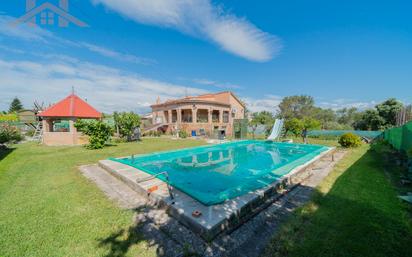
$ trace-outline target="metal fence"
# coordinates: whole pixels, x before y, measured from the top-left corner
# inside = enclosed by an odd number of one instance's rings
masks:
[[[402,126],[406,124],[407,123],[412,120],[412,105],[410,105],[403,108],[397,113],[396,118],[396,125],[398,126]]]

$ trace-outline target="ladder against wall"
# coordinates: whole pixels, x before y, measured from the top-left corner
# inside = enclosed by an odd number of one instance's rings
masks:
[[[32,141],[35,141],[42,142],[43,132],[43,126],[41,121],[37,123],[34,134],[33,133]]]

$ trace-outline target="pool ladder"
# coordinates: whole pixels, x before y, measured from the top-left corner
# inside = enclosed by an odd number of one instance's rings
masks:
[[[165,175],[166,184],[167,186],[169,195],[172,201],[174,200],[173,189],[170,184],[170,182],[168,172],[164,171],[165,172],[161,172],[139,180],[139,179],[135,182],[139,183],[148,181],[156,178],[161,175]]]

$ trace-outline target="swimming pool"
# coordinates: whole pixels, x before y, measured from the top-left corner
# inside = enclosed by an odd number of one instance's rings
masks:
[[[129,165],[152,175],[166,171],[169,176],[169,181],[171,185],[191,196],[205,205],[214,205],[269,185],[280,179],[297,167],[309,161],[330,148],[317,145],[307,145],[248,140],[210,146],[206,146],[152,154],[111,160]],[[165,177],[161,174],[160,179],[165,181]]]

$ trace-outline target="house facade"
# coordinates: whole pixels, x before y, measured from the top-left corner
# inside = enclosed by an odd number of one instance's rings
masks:
[[[152,105],[152,123],[165,132],[172,133],[182,130],[186,131],[189,135],[226,136],[233,136],[234,122],[236,120],[245,118],[245,104],[240,100],[231,92],[221,92],[219,93],[202,95],[167,101],[162,103],[158,100],[156,104]]]

